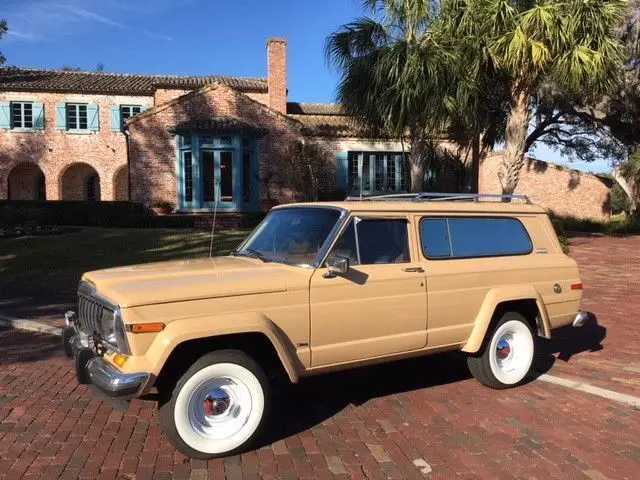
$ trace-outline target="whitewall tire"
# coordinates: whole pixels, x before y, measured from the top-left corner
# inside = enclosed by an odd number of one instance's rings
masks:
[[[190,367],[177,383],[171,395],[160,408],[160,419],[169,440],[179,450],[190,457],[205,459],[234,454],[247,448],[260,434],[264,426],[270,403],[270,390],[265,374],[256,362],[243,352],[232,350],[221,350],[204,355]]]
[[[504,314],[498,322],[485,343],[483,350],[476,356],[469,356],[467,360],[469,368],[473,376],[483,384],[492,388],[501,389],[518,385],[525,380],[532,366],[535,348],[533,333],[525,318],[517,312],[509,312]]]

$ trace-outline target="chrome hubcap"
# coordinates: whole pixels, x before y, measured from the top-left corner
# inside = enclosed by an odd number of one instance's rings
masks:
[[[496,349],[496,353],[498,360],[504,360],[508,358],[512,353],[512,349],[510,344],[505,338],[501,338],[498,343]]]
[[[227,411],[227,410],[231,405],[231,397],[226,391],[220,388],[216,388],[206,396],[203,407],[205,413],[208,417],[220,415]]]
[[[253,406],[250,392],[247,386],[241,381],[235,378],[223,377],[217,377],[203,382],[194,390],[189,399],[187,407],[187,411],[189,422],[194,431],[206,438],[219,440],[231,437],[239,432],[247,422]]]

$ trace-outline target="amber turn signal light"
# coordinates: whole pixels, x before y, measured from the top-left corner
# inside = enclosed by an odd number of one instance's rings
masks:
[[[573,290],[583,290],[583,286],[581,282],[577,283],[575,283],[571,284],[570,289]]]
[[[146,323],[142,324],[135,324],[131,325],[131,333],[154,333],[162,331],[165,327],[165,324],[161,323]]]
[[[127,356],[120,354],[116,354],[113,359],[113,361],[118,367],[122,367],[124,365],[128,358]]]

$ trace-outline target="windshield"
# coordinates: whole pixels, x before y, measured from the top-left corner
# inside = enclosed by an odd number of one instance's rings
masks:
[[[311,264],[340,216],[340,210],[314,207],[296,207],[275,210],[270,213],[266,217],[238,250],[234,251],[233,254],[251,256],[262,260],[301,265],[307,265]]]

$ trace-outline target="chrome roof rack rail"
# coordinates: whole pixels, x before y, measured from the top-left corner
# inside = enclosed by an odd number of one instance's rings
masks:
[[[449,193],[427,192],[421,192],[419,193],[407,193],[382,195],[363,197],[353,196],[349,196],[344,200],[349,201],[415,201],[419,202],[426,201],[466,201],[470,202],[493,201],[519,201],[527,204],[531,204],[530,199],[525,195],[480,194],[464,193]]]

